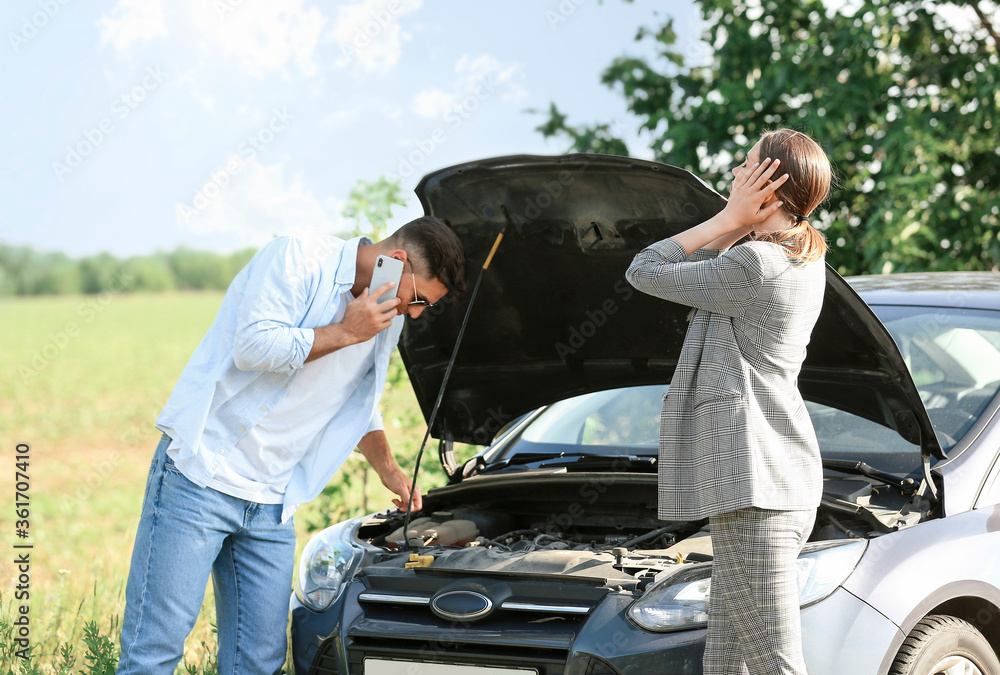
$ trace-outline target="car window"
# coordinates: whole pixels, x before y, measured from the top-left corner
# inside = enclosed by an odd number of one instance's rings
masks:
[[[918,471],[920,467],[920,445],[908,442],[895,431],[883,425],[845,411],[806,400],[806,406],[813,424],[823,458],[862,461],[876,469],[899,475],[905,475]]]
[[[528,425],[502,456],[492,457],[492,462],[517,453],[575,453],[607,456],[625,454],[654,455],[658,452],[660,410],[668,385],[650,385],[597,392],[566,399],[549,406]],[[920,466],[920,447],[906,441],[893,430],[850,413],[818,403],[806,401],[806,407],[813,421],[822,455],[826,458],[862,461],[878,469],[903,475],[918,471]]]
[[[947,450],[956,444],[983,413],[1000,388],[1000,312],[950,308],[890,306],[873,306],[875,311],[894,338],[909,369],[943,448]]]
[[[561,401],[552,405],[523,432],[521,439],[526,442],[578,446],[578,451],[606,454],[605,449],[616,448],[629,448],[648,451],[657,449],[660,406],[662,395],[668,389],[664,384],[596,392]]]

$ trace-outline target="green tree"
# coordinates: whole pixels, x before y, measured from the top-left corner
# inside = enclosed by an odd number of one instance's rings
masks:
[[[134,256],[125,263],[124,267],[130,280],[130,288],[124,289],[130,291],[153,292],[171,291],[176,288],[176,280],[166,255],[161,253],[145,256]]]
[[[211,289],[223,290],[227,288],[235,273],[230,270],[230,266],[226,258],[216,253],[193,250],[181,247],[168,255],[168,262],[176,280],[176,285],[178,289],[202,290]]]
[[[102,293],[112,287],[123,272],[123,262],[107,252],[86,257],[79,261],[78,265],[80,272],[83,293],[92,294]]]
[[[341,212],[343,216],[354,223],[354,234],[368,236],[375,240],[383,239],[387,234],[388,221],[395,206],[403,206],[406,202],[398,179],[390,179],[383,175],[373,182],[359,180],[351,190],[346,203]]]
[[[650,138],[654,159],[695,171],[725,195],[729,183],[728,170],[765,129],[785,126],[816,136],[831,156],[839,174],[839,187],[814,222],[824,229],[832,245],[828,260],[843,273],[946,269],[996,269],[1000,260],[1000,152],[997,141],[1000,122],[1000,68],[996,2],[984,0],[953,4],[918,0],[862,0],[830,9],[820,0],[698,0],[706,27],[701,38],[709,55],[692,59],[699,43],[677,37],[672,20],[638,31],[636,40],[654,42],[658,56],[649,60],[625,56],[612,61],[601,81],[620,92]],[[548,136],[568,137],[575,151],[627,153],[605,124],[572,126],[554,104],[539,131]]]
[[[81,292],[81,274],[76,262],[70,259],[64,253],[40,253],[29,251],[20,279],[18,293],[43,295],[58,294],[68,294]]]
[[[24,247],[0,246],[0,294],[8,295],[25,294],[24,283],[25,276],[33,260],[33,253],[30,248]]]

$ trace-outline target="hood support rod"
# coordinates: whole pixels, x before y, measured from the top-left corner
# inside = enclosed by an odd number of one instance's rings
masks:
[[[456,341],[428,422],[426,432],[417,455],[411,488],[406,510],[403,527],[404,550],[410,550],[408,531],[412,510],[413,496],[416,488],[421,459],[437,416],[464,334],[473,307],[485,272],[489,266],[507,229],[506,223],[499,233],[492,247],[481,268],[471,295]],[[510,217],[505,206],[500,207],[510,223]]]

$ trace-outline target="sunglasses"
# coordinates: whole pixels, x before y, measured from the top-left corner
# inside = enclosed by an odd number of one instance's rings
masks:
[[[412,262],[408,260],[409,265],[411,269],[411,278],[413,282],[413,291],[414,300],[406,304],[409,307],[420,307],[431,308],[436,307],[437,304],[431,303],[426,300],[419,299],[417,292]]]

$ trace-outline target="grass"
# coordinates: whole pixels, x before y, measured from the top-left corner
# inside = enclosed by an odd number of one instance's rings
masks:
[[[0,363],[7,369],[0,381],[0,432],[12,480],[16,443],[29,444],[30,539],[16,540],[13,502],[6,502],[0,513],[0,529],[11,543],[0,567],[0,638],[10,647],[18,603],[12,595],[18,573],[13,564],[13,542],[31,543],[30,618],[35,672],[106,672],[117,648],[128,566],[150,459],[159,437],[152,424],[189,357],[211,323],[222,299],[222,292],[0,298]],[[391,495],[360,459],[352,458],[321,498],[301,508],[295,517],[299,551],[312,531],[350,515],[389,507]],[[390,443],[403,465],[409,465],[426,428],[404,374],[401,384],[385,392],[382,403]],[[214,610],[210,587],[203,610],[185,648],[186,672],[213,672]],[[443,480],[434,452],[429,452],[421,472],[423,490]],[[0,671],[17,673],[26,663],[0,650]]]

